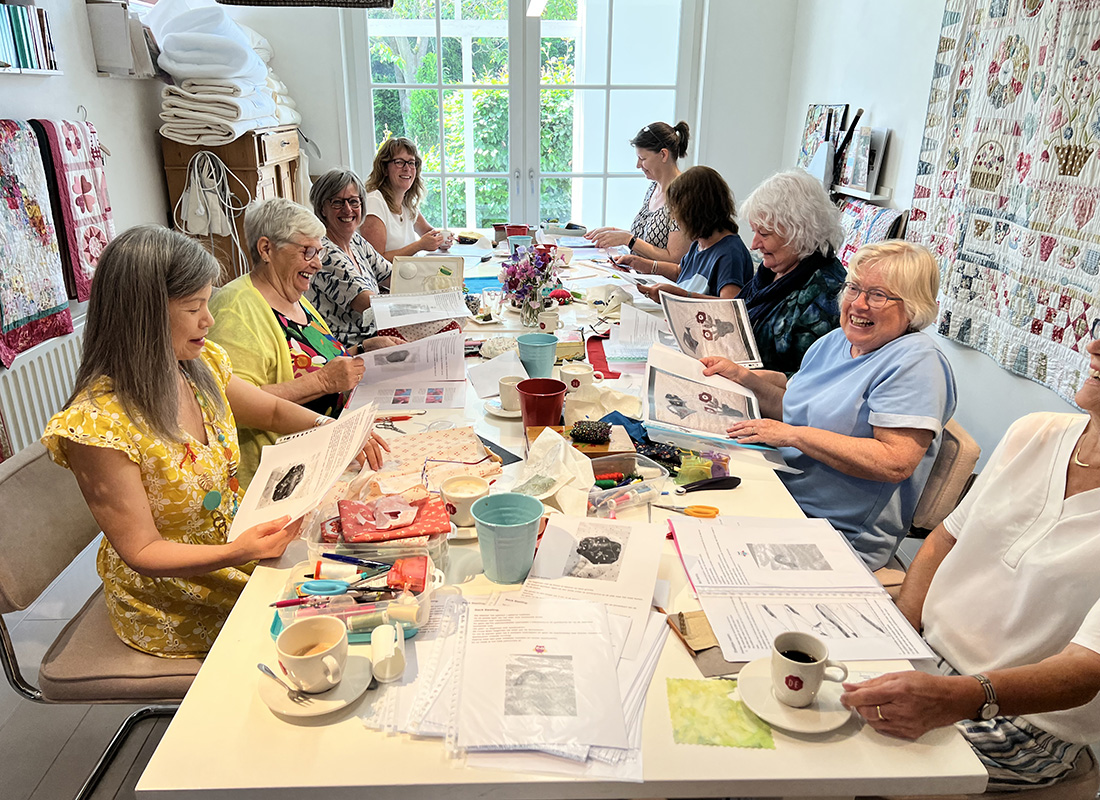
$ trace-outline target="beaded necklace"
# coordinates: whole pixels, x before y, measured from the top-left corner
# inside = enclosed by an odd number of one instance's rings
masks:
[[[202,500],[202,507],[211,513],[215,530],[224,535],[229,529],[229,520],[220,510],[222,497],[206,467],[199,461],[189,442],[184,442],[185,455],[179,466],[190,460],[192,469],[196,474],[200,488],[206,491]],[[200,407],[204,425],[213,432],[222,448],[227,464],[227,484],[231,494],[232,515],[236,514],[239,504],[238,498],[239,482],[236,476],[237,466],[226,438],[221,429],[215,422],[206,398],[189,376],[181,369],[181,374],[191,389]]]

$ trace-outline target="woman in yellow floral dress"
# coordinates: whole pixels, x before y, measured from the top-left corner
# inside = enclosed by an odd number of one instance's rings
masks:
[[[235,422],[283,433],[301,431],[319,423],[317,414],[234,377],[226,351],[204,338],[213,321],[207,306],[220,267],[195,241],[164,228],[144,225],[124,232],[102,252],[91,290],[82,363],[70,402],[49,423],[42,439],[56,462],[73,470],[86,501],[105,534],[97,559],[113,628],[123,641],[141,651],[167,657],[201,657],[208,651],[258,559],[280,556],[297,533],[287,517],[248,529],[230,543],[226,535],[242,493],[236,475],[240,457]],[[381,464],[378,443],[371,439],[364,453],[374,468]]]

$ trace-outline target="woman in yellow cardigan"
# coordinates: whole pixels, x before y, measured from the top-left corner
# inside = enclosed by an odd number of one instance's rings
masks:
[[[318,312],[303,296],[313,275],[321,268],[319,257],[325,228],[309,209],[280,197],[251,205],[245,215],[245,235],[253,266],[251,272],[238,278],[216,292],[210,304],[215,321],[208,337],[226,349],[232,361],[234,374],[272,394],[307,407],[323,417],[336,418],[347,402],[349,393],[364,375],[364,361],[349,356]],[[239,432],[241,459],[239,473],[242,486],[247,487],[258,466],[261,447],[276,441],[276,433],[242,427]]]

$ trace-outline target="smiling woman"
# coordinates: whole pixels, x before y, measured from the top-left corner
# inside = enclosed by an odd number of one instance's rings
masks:
[[[363,361],[348,356],[345,347],[335,338],[322,316],[303,296],[321,267],[324,227],[309,209],[280,197],[250,205],[245,216],[245,234],[253,265],[251,272],[232,281],[217,293],[211,304],[215,320],[209,337],[223,346],[230,355],[236,375],[271,394],[303,405],[325,418],[337,416],[347,402],[348,394],[365,373]],[[260,448],[276,440],[274,431],[241,428],[241,482],[247,486],[259,462]]]

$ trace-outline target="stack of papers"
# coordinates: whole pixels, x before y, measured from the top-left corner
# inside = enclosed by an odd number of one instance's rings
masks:
[[[370,351],[356,356],[365,363],[364,375],[354,390],[346,410],[350,412],[374,402],[380,410],[463,408],[465,401],[464,339],[461,331],[452,330],[416,341]]]
[[[822,519],[793,520],[726,516],[714,520],[676,519],[673,523],[677,545],[684,567],[728,662],[746,662],[769,655],[774,637],[785,630],[813,633],[827,642],[831,658],[844,661],[932,658],[932,651],[897,609],[893,601],[841,535]]]
[[[641,743],[645,698],[669,629],[662,615],[650,609],[663,539],[661,526],[556,516],[546,531],[532,572],[520,594],[479,598],[435,598],[431,620],[407,646],[408,665],[402,681],[383,687],[365,714],[364,724],[374,729],[443,738],[450,753],[466,755],[470,766],[600,776],[636,781],[642,780]]]

